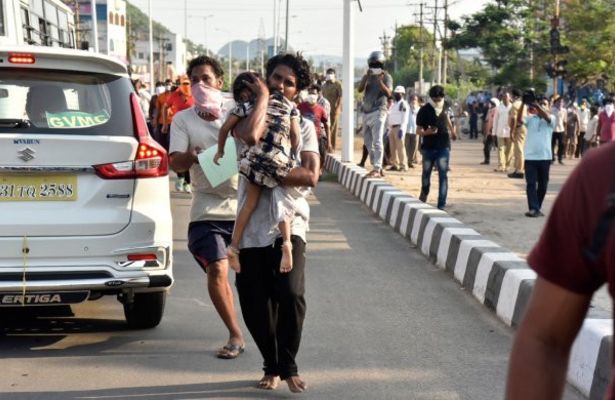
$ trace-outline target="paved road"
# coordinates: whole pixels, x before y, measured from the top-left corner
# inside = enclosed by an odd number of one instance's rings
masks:
[[[299,360],[302,374],[310,384],[309,391],[299,397],[317,399],[453,399],[492,400],[502,397],[512,332],[441,271],[430,264],[403,239],[375,218],[340,186],[334,183],[323,182],[311,202],[313,213],[308,249],[307,284],[308,313]],[[224,342],[225,333],[204,290],[204,277],[186,250],[185,236],[189,202],[185,195],[174,195],[176,285],[169,299],[164,320],[156,330],[131,331],[124,329],[120,304],[111,299],[104,299],[74,308],[76,317],[62,316],[16,321],[3,318],[4,334],[0,339],[3,369],[0,378],[0,398],[4,400],[23,399],[229,399],[292,398],[284,384],[274,393],[254,389],[255,380],[260,377],[260,358],[253,342],[249,339],[246,352],[236,361],[215,360],[212,352]],[[574,390],[568,389],[565,399],[582,399]]]

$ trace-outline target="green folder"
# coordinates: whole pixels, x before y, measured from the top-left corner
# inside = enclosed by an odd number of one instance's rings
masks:
[[[217,150],[217,145],[213,146],[198,154],[199,163],[213,189],[238,174],[237,152],[234,138],[229,137],[225,144],[224,152],[224,156],[218,161],[220,165],[216,165],[213,160]]]

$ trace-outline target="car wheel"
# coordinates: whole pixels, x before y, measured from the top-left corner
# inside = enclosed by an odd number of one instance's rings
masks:
[[[133,329],[147,329],[156,327],[161,321],[164,311],[166,296],[166,292],[154,292],[152,293],[138,293],[134,295],[134,301],[129,304],[124,303],[124,313],[128,326]]]

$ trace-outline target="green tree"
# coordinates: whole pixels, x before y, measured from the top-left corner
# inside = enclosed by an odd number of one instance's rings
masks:
[[[481,11],[470,16],[463,17],[462,22],[452,21],[449,26],[453,34],[451,39],[447,43],[447,47],[455,49],[463,49],[476,48],[480,49],[485,62],[493,69],[492,84],[511,84],[517,86],[535,86],[542,82],[544,71],[536,66],[541,64],[548,51],[541,44],[546,33],[544,17],[548,12],[547,0],[495,0],[487,5]],[[530,79],[533,71],[534,80]]]
[[[562,6],[562,40],[570,48],[571,52],[560,57],[568,61],[567,69],[569,77],[577,81],[580,86],[600,80],[609,80],[612,88],[615,77],[615,32],[615,5],[612,0],[568,0]]]

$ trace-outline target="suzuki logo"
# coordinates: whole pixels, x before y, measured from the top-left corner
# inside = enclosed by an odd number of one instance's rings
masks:
[[[35,158],[35,155],[36,151],[28,147],[18,151],[18,158],[19,158],[25,162],[31,161],[31,160]]]

